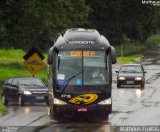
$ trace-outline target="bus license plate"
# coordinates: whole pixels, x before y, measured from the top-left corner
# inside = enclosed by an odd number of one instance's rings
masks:
[[[88,111],[87,108],[78,108],[77,111],[80,112],[87,112]]]

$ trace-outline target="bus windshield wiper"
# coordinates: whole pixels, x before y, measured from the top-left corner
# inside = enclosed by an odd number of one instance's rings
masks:
[[[67,81],[67,82],[63,88],[61,94],[63,94],[70,81],[77,76],[82,73],[82,71],[70,77]]]
[[[59,71],[60,61],[60,56],[58,56],[58,69]]]

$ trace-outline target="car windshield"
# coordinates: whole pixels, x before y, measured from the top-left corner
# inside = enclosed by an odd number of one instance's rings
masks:
[[[139,66],[123,66],[121,67],[119,72],[122,73],[142,73],[142,68]]]
[[[26,78],[24,79],[20,79],[19,81],[19,85],[30,86],[44,86],[44,85],[39,79],[33,78]]]

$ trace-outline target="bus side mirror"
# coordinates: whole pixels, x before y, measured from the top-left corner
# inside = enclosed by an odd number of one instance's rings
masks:
[[[52,46],[49,50],[48,55],[48,63],[50,66],[53,62],[53,48]]]
[[[48,56],[48,63],[49,65],[53,64],[54,61],[55,63],[55,58],[56,54],[60,53],[59,52],[57,48],[56,47],[52,47],[49,49]]]
[[[115,64],[117,61],[116,56],[116,52],[114,48],[114,47],[111,46],[111,58],[112,64]]]
[[[114,71],[117,73],[119,73],[119,71]]]

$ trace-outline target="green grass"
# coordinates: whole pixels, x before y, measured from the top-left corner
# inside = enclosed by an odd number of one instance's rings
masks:
[[[0,113],[3,113],[7,111],[6,105],[5,107],[1,102],[1,97],[0,100]],[[0,81],[0,93],[2,93],[2,88],[1,88],[3,84],[3,81]]]
[[[133,62],[141,58],[142,57],[144,57],[140,54],[135,54],[137,55],[132,55],[128,56],[120,57],[117,58],[117,62],[120,64],[129,63]]]
[[[22,58],[25,54],[25,52],[24,51],[20,49],[16,50],[12,49],[8,50],[1,49],[0,52],[0,64],[4,64],[17,63],[22,63],[23,62],[23,58]]]
[[[151,35],[153,36],[149,37],[145,43],[147,45],[149,46],[147,47],[152,47],[153,45],[160,44],[160,35]]]
[[[123,64],[124,63],[130,63],[136,60],[141,58],[143,55],[142,56],[143,52],[144,51],[148,49],[157,45],[158,44],[160,44],[160,36],[158,35],[153,35],[151,36],[143,43],[132,41],[127,41],[118,46],[115,46],[116,52],[118,57],[117,58],[117,63]]]
[[[4,106],[1,102],[0,105],[0,113],[3,112],[1,113],[7,112],[7,110],[6,106]]]
[[[131,55],[137,53],[145,48],[145,45],[143,45],[137,42],[125,42],[123,43],[119,46],[115,46],[116,52],[118,57],[119,56],[123,56],[121,57]]]
[[[138,42],[134,41],[130,41],[130,40],[123,42],[121,45],[115,46],[116,52],[118,57],[128,56],[131,55],[140,54],[145,50],[154,46],[158,44],[160,44],[160,36],[158,35],[153,35],[151,36],[143,43]]]

